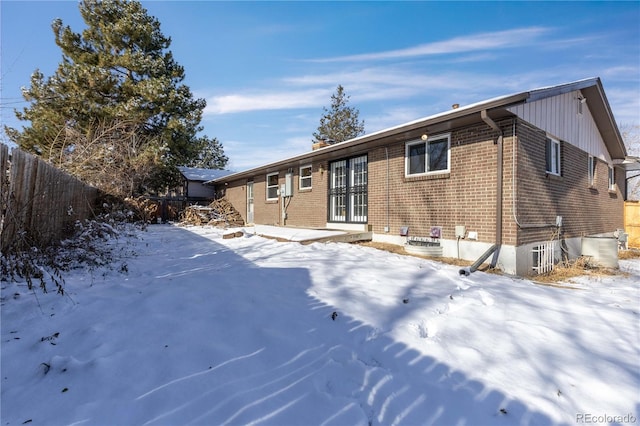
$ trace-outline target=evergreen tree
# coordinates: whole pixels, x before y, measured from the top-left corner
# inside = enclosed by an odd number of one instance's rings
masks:
[[[317,132],[313,133],[314,140],[331,140],[335,142],[341,142],[356,137],[365,133],[364,126],[364,121],[359,121],[359,110],[353,107],[347,106],[350,97],[345,94],[342,86],[338,84],[336,92],[331,97],[331,109],[329,110],[323,106],[323,112]]]
[[[174,59],[169,49],[171,39],[163,35],[158,20],[149,15],[138,1],[118,0],[84,0],[79,3],[80,12],[87,28],[76,34],[58,18],[52,24],[56,44],[62,49],[62,60],[53,76],[47,78],[37,69],[31,77],[31,88],[23,89],[23,97],[32,104],[20,111],[16,111],[16,118],[31,123],[20,131],[6,127],[9,138],[23,149],[37,154],[63,167],[79,144],[100,142],[117,143],[119,133],[127,134],[122,143],[130,145],[133,130],[143,144],[135,143],[137,153],[144,157],[145,164],[151,161],[156,169],[146,177],[157,176],[141,186],[147,189],[157,189],[175,183],[158,181],[161,176],[176,176],[175,165],[187,164],[200,156],[200,149],[208,145],[210,140],[196,136],[202,129],[200,123],[205,105],[204,99],[194,99],[190,89],[182,83],[185,77],[184,70]],[[116,129],[108,138],[93,139],[85,136],[95,134],[97,129]],[[227,160],[223,153],[222,145],[217,143],[219,158],[211,163],[223,168]],[[138,156],[132,154],[131,161],[135,161]]]
[[[216,138],[211,139],[207,137],[203,137],[198,141],[200,145],[198,152],[198,156],[189,162],[187,166],[192,167],[196,167],[210,169],[223,169],[226,165],[228,161],[228,157],[224,154],[222,146]]]

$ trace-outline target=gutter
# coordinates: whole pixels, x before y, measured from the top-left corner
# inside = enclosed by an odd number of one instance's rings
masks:
[[[503,133],[499,126],[488,116],[486,108],[480,111],[482,120],[498,134],[498,139],[494,142],[497,146],[496,204],[495,208],[496,222],[495,243],[486,251],[469,267],[460,269],[458,274],[467,276],[476,271],[479,266],[491,255],[494,254],[490,264],[490,268],[495,268],[499,255],[500,249],[502,242],[502,216],[503,204],[502,200],[503,196]]]
[[[396,126],[360,136],[350,140],[338,143],[313,151],[303,153],[281,160],[224,176],[204,182],[208,185],[236,180],[269,170],[276,170],[281,166],[301,161],[308,161],[314,158],[326,156],[333,152],[345,149],[353,149],[373,141],[396,136],[404,137],[410,131],[423,131],[424,128],[475,114],[482,111],[497,108],[503,108],[526,101],[530,92],[523,92],[513,95],[504,96],[472,104],[453,110],[447,111]]]

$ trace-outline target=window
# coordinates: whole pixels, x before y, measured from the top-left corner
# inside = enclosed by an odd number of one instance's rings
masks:
[[[595,185],[595,181],[596,163],[595,157],[594,157],[590,155],[588,158],[588,183],[591,187]]]
[[[266,196],[267,200],[278,200],[278,183],[279,181],[278,172],[275,173],[267,174],[266,179]]]
[[[354,222],[367,222],[367,216],[368,204],[367,183],[368,177],[367,156],[360,156],[349,160],[349,182],[350,186],[349,191],[349,219]]]
[[[615,174],[615,170],[613,167],[609,167],[608,170],[608,178],[609,190],[611,191],[615,191],[616,189]]]
[[[368,178],[367,155],[347,159],[329,163],[330,174],[329,183],[329,222],[367,223],[368,215],[368,192],[367,188]]]
[[[406,176],[421,175],[432,173],[440,173],[449,171],[450,134],[429,137],[426,141],[417,141],[409,142],[406,144],[405,161],[406,159],[405,170]]]
[[[312,165],[300,166],[299,181],[299,189],[312,189]]]
[[[561,142],[553,138],[546,138],[546,147],[545,151],[546,157],[546,171],[551,174],[560,175],[561,173],[560,143]]]

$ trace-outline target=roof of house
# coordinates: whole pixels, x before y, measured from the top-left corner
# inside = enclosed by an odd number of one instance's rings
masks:
[[[228,170],[210,169],[179,166],[178,169],[185,178],[190,181],[197,181],[204,182],[209,181],[220,178],[235,173]]]
[[[391,141],[406,140],[408,134],[417,131],[430,134],[444,131],[481,121],[480,116],[483,110],[493,119],[515,116],[507,108],[514,105],[528,103],[578,90],[582,91],[595,122],[613,159],[622,161],[627,157],[627,152],[599,77],[595,77],[563,84],[541,88],[498,97],[460,107],[358,137],[319,149],[243,171],[211,179],[208,183],[216,183],[250,176],[261,171],[275,171],[283,165],[317,159],[329,158],[330,154],[336,151],[356,152],[364,144],[387,143]]]

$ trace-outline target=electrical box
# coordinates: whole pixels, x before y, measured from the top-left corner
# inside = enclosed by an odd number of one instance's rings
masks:
[[[465,238],[466,230],[466,226],[462,225],[459,225],[455,226],[455,237],[458,238]]]
[[[556,216],[556,227],[560,227],[562,226],[562,222],[563,218],[562,216]]]
[[[477,240],[478,238],[478,232],[476,231],[469,231],[468,236],[469,239],[473,240]]]
[[[442,227],[438,226],[433,226],[431,227],[430,228],[430,237],[433,239],[437,239],[441,238],[442,234]]]
[[[293,173],[288,172],[290,173],[286,173],[285,177],[285,181],[283,195],[285,197],[292,197],[293,195]]]

